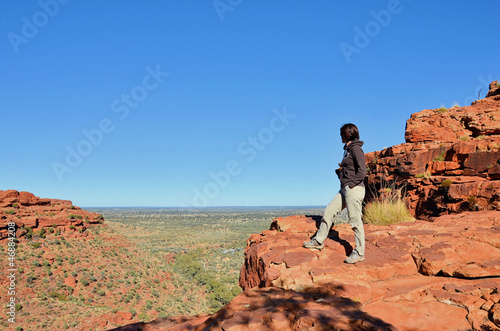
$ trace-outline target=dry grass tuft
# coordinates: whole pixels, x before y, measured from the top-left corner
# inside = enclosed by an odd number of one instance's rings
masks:
[[[365,206],[363,220],[365,224],[386,225],[405,222],[412,222],[416,220],[411,215],[408,209],[406,202],[402,197],[401,189],[395,188],[395,184],[392,184],[379,190],[377,198],[370,202]]]

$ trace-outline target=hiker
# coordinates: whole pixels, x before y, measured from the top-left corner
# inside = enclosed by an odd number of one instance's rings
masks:
[[[362,149],[363,141],[359,140],[359,132],[357,126],[351,123],[341,126],[340,133],[344,147],[344,156],[336,172],[340,180],[341,186],[340,190],[326,208],[319,228],[315,235],[309,242],[305,242],[303,246],[310,249],[316,249],[321,250],[324,246],[324,241],[327,237],[332,226],[340,223],[334,222],[337,215],[346,207],[350,225],[354,231],[355,241],[355,248],[349,256],[345,259],[344,263],[357,263],[365,260],[365,240],[364,229],[362,221],[362,204],[364,199],[365,193],[364,179],[367,174],[364,153]]]

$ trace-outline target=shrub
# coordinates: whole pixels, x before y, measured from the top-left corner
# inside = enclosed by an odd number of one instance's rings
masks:
[[[377,197],[366,205],[364,209],[363,222],[369,224],[382,225],[386,225],[405,222],[413,222],[414,220],[409,211],[406,202],[402,197],[401,189],[395,189],[395,183],[381,190],[380,190]]]
[[[17,203],[13,203],[12,206],[14,208],[19,208],[19,204]]]
[[[439,113],[443,113],[447,111],[448,109],[444,107],[440,107],[438,110]]]
[[[430,178],[432,175],[430,171],[426,171],[425,173],[420,173],[415,175],[415,178]]]
[[[59,293],[55,291],[50,291],[48,295],[48,296],[52,298],[56,298],[60,301],[67,301],[67,296],[63,294]]]
[[[25,234],[25,238],[27,239],[31,239],[33,235],[33,229],[30,227],[26,227],[27,233]]]
[[[469,136],[462,136],[458,138],[463,141],[468,141],[469,140]]]
[[[478,200],[477,196],[472,195],[471,194],[468,198],[469,209],[472,210],[474,210],[476,208]]]
[[[442,152],[440,155],[433,159],[433,161],[445,161],[445,152]]]
[[[441,186],[446,189],[448,189],[451,185],[454,182],[448,179],[444,179],[441,183]]]
[[[45,228],[41,228],[39,232],[38,231],[38,236],[41,238],[45,238],[46,236],[46,232]]]
[[[79,215],[70,214],[68,217],[68,219],[83,219],[83,216]]]
[[[8,209],[10,210],[5,210],[5,214],[6,213],[10,215],[13,215],[17,213],[17,211],[13,209]]]
[[[34,242],[30,244],[32,248],[37,249],[41,246],[41,243],[39,242]]]

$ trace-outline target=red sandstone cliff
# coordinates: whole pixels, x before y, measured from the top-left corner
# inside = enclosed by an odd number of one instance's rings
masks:
[[[101,223],[104,221],[101,215],[85,211],[78,207],[72,205],[71,201],[66,200],[39,198],[28,192],[19,192],[15,190],[8,190],[4,191],[0,191],[0,240],[7,238],[8,222],[14,222],[17,228],[16,237],[23,237],[30,229],[39,231],[43,228],[47,228],[51,227],[63,231],[73,232],[75,236],[83,235],[84,230],[91,225]]]
[[[500,86],[496,80],[490,84],[490,89],[486,98],[474,102],[471,106],[450,108],[428,109],[412,114],[406,125],[406,143],[390,147],[386,149],[366,154],[367,164],[369,169],[368,184],[379,189],[388,183],[395,182],[406,191],[411,212],[418,218],[432,218],[440,215],[471,210],[500,210]]]

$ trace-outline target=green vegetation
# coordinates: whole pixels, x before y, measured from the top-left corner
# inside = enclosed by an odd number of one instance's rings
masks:
[[[467,141],[471,138],[468,136],[462,136],[458,138],[463,141]]]
[[[33,229],[31,227],[27,227],[25,228],[27,232],[26,231],[25,238],[27,239],[31,239],[33,235]]]
[[[13,209],[9,209],[4,211],[6,214],[13,215],[17,213],[17,211]]]
[[[432,175],[430,171],[425,171],[427,172],[417,174],[416,173],[415,178],[427,178],[427,179],[431,177]]]
[[[479,200],[477,196],[473,195],[470,195],[468,198],[469,209],[471,210],[475,210],[477,207],[478,200]]]
[[[500,88],[500,83],[497,83],[496,86],[498,88]]]
[[[440,153],[440,155],[434,158],[433,161],[445,161],[445,153],[444,151]]]
[[[363,222],[369,224],[382,225],[386,225],[405,222],[411,222],[415,221],[408,209],[406,202],[402,196],[402,190],[395,188],[394,183],[391,187],[387,187],[381,190],[377,198],[367,204],[364,209],[363,216]]]
[[[55,298],[61,301],[66,301],[68,300],[67,296],[61,293],[54,291],[50,291],[48,295],[51,298]]]
[[[189,278],[194,279],[197,283],[206,287],[206,291],[209,293],[210,305],[213,309],[219,309],[237,295],[241,292],[240,288],[234,283],[230,277],[219,277],[214,270],[208,269],[208,266],[203,266],[201,262],[203,258],[202,250],[198,248],[187,253],[176,257],[175,269]]]
[[[449,188],[453,182],[454,181],[452,181],[449,179],[444,179],[441,183],[441,187],[446,188],[444,189],[449,189]]]
[[[448,111],[448,109],[444,107],[440,107],[439,109],[438,107],[438,111],[439,113],[443,113],[447,111]]]
[[[83,216],[79,215],[70,214],[68,217],[68,219],[83,219]]]

